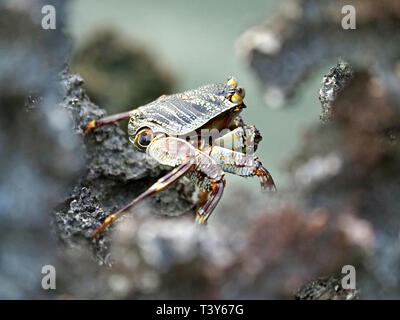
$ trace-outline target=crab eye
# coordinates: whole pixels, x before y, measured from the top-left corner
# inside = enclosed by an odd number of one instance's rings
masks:
[[[228,80],[227,85],[230,85],[235,87],[237,86],[237,82],[235,78],[234,77],[230,77]]]
[[[231,98],[231,101],[235,103],[241,104],[243,101],[244,96],[245,98],[245,90],[242,88],[238,87],[235,91],[235,92]]]
[[[236,90],[236,92],[243,100],[245,97],[245,89],[240,87],[239,86]]]
[[[153,133],[151,129],[145,128],[146,129],[142,129],[139,133],[138,131],[137,138],[138,144],[142,147],[146,147],[150,144],[154,137]]]

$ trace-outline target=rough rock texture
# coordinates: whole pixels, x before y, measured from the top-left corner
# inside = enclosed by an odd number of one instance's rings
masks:
[[[228,207],[220,208],[229,212],[229,219],[211,219],[207,229],[194,225],[190,214],[173,219],[169,216],[193,212],[192,187],[184,182],[152,198],[107,230],[96,240],[90,239],[90,233],[105,217],[144,190],[166,170],[134,151],[117,125],[105,126],[83,138],[81,129],[89,120],[103,116],[105,112],[90,101],[84,90],[82,77],[63,71],[59,77],[67,51],[66,40],[59,29],[53,33],[38,32],[40,19],[33,19],[27,12],[40,12],[41,5],[23,1],[19,9],[0,7],[0,23],[13,22],[11,30],[0,28],[0,52],[6,59],[0,63],[1,130],[0,135],[0,215],[1,219],[0,264],[0,298],[212,298],[303,299],[396,298],[400,297],[399,194],[399,90],[395,60],[398,33],[396,24],[390,27],[390,21],[399,15],[394,1],[380,1],[386,10],[378,11],[371,1],[365,1],[359,20],[362,38],[339,41],[337,25],[331,23],[327,12],[337,6],[319,1],[290,1],[302,5],[295,15],[276,24],[299,33],[299,42],[289,33],[287,44],[277,47],[272,66],[261,53],[254,53],[262,79],[270,79],[282,88],[296,89],[304,70],[315,66],[325,54],[338,58],[338,50],[328,50],[328,30],[332,46],[348,50],[354,75],[333,99],[329,98],[331,121],[310,128],[299,151],[289,167],[293,179],[290,189],[262,196],[239,188]],[[345,292],[337,287],[344,264],[356,267],[357,292]],[[57,289],[50,292],[41,289],[41,266],[53,264],[57,271]],[[368,53],[378,61],[372,65],[366,56],[366,45],[375,42],[381,47]],[[62,23],[63,2],[58,2],[59,23]]]
[[[246,49],[243,53],[250,65],[259,76],[266,90],[266,99],[277,99],[282,103],[286,97],[293,96],[310,73],[333,59],[337,60],[341,57],[348,61],[353,71],[350,76],[350,68],[341,62],[324,78],[320,96],[322,107],[322,120],[332,120],[322,125],[316,125],[308,129],[298,153],[291,161],[290,168],[293,179],[293,192],[308,211],[319,208],[328,214],[333,224],[338,223],[350,241],[365,245],[365,254],[357,257],[349,253],[344,258],[357,269],[357,286],[360,298],[398,298],[400,294],[398,288],[400,276],[399,259],[400,246],[398,240],[400,222],[398,197],[400,190],[398,185],[400,169],[398,136],[399,132],[400,83],[399,70],[399,20],[400,14],[398,1],[352,1],[357,13],[357,30],[345,30],[341,28],[341,8],[347,3],[343,1],[325,2],[312,0],[294,1],[285,1],[280,12],[262,25],[249,29],[240,40],[241,47]],[[320,292],[320,281],[315,281],[308,284],[308,289]],[[337,293],[328,290],[324,298],[338,299]],[[332,244],[325,247],[328,252],[333,249]],[[337,273],[324,273],[319,276],[328,276]]]
[[[77,75],[71,75],[65,70],[61,75],[61,80],[65,91],[65,95],[61,106],[67,110],[73,121],[74,132],[83,139],[84,144],[80,152],[86,155],[86,169],[71,193],[62,205],[57,207],[56,218],[57,233],[66,243],[74,242],[81,236],[91,241],[91,234],[107,216],[120,208],[144,191],[162,175],[168,168],[163,168],[154,161],[148,160],[145,154],[135,151],[123,132],[116,124],[102,127],[93,131],[83,138],[82,130],[89,121],[105,116],[105,112],[90,101],[83,88],[83,79]],[[193,187],[188,183],[182,182],[150,199],[152,214],[174,216],[192,212],[193,204],[191,198]],[[95,253],[97,257],[103,261],[106,255],[107,248],[106,241],[102,234],[97,240]]]
[[[60,74],[69,55],[69,40],[63,33],[66,1],[52,1],[57,13],[57,26],[55,30],[45,30],[41,28],[42,6],[49,4],[45,1],[3,1],[0,5],[0,214],[0,298],[7,299],[64,297],[69,293],[75,297],[101,297],[102,290],[101,275],[106,272],[98,267],[93,255],[100,261],[106,260],[106,239],[102,238],[93,246],[88,234],[106,214],[125,203],[156,180],[167,169],[146,161],[144,155],[133,152],[123,133],[114,126],[102,129],[83,140],[81,130],[85,121],[104,115],[104,111],[90,102],[81,86],[83,82],[81,78],[63,73],[60,82]],[[192,210],[191,185],[181,184],[152,199],[149,212],[161,215],[177,215]],[[42,290],[42,267],[46,265],[55,265],[57,273],[57,290]],[[97,289],[85,295],[84,287]]]
[[[289,0],[283,2],[279,11],[270,18],[261,24],[248,29],[238,41],[237,47],[241,56],[247,61],[259,78],[264,89],[266,103],[272,106],[283,106],[287,97],[292,97],[303,81],[318,68],[333,64],[341,57],[356,69],[368,66],[371,72],[378,77],[392,93],[398,95],[400,80],[396,75],[398,71],[398,58],[400,50],[400,26],[398,22],[400,14],[398,1],[394,0],[377,1],[373,0],[357,0],[349,2],[344,0],[333,1],[305,0]],[[356,30],[343,30],[342,25],[342,7],[351,4],[356,8]]]
[[[68,42],[62,32],[63,18],[58,20],[59,29],[46,31],[41,28],[41,8],[47,1],[2,1],[0,5],[0,222],[0,299],[47,298],[51,294],[41,288],[42,266],[49,264],[57,265],[55,240],[51,237],[50,218],[50,210],[60,201],[77,177],[83,165],[83,159],[79,155],[79,141],[72,135],[70,122],[66,111],[56,107],[59,98],[57,76],[67,55]],[[62,18],[64,10],[64,1],[51,1]]]
[[[111,269],[99,268],[85,260],[85,254],[70,250],[64,251],[69,272],[62,272],[62,288],[60,292],[69,297],[91,297],[141,299],[146,298],[185,299],[218,298],[222,299],[255,298],[273,299],[293,297],[295,290],[313,276],[338,272],[336,266],[352,263],[362,256],[368,248],[368,244],[352,239],[343,223],[334,222],[323,212],[303,213],[299,215],[296,209],[264,213],[262,217],[253,220],[251,227],[233,232],[232,229],[217,225],[201,228],[193,224],[191,219],[160,220],[152,216],[143,216],[127,219],[116,225],[110,245],[109,262],[113,264]],[[86,276],[79,275],[82,271]],[[82,283],[77,283],[78,277]]]
[[[241,201],[232,211],[229,223],[212,218],[207,229],[196,226],[190,216],[177,219],[160,219],[148,212],[159,213],[167,210],[176,214],[192,210],[192,203],[184,197],[185,192],[173,188],[150,200],[146,209],[134,209],[135,213],[118,222],[93,243],[94,253],[99,262],[112,268],[98,267],[95,262],[90,260],[90,233],[106,215],[130,199],[149,184],[149,174],[161,172],[141,154],[133,151],[122,132],[115,124],[97,130],[84,138],[83,152],[87,158],[87,169],[73,189],[71,194],[55,211],[55,233],[64,240],[60,247],[61,267],[59,297],[86,298],[264,298],[289,298],[306,281],[318,275],[336,273],[342,265],[356,263],[371,249],[372,229],[362,221],[344,212],[339,220],[332,217],[322,208],[317,207],[312,210],[303,206],[299,200],[289,203],[290,194],[282,191],[279,197],[237,194]],[[67,109],[75,124],[74,131],[81,136],[81,129],[88,120],[102,115],[103,111],[90,102],[82,88],[82,78],[63,72],[62,81],[65,88],[65,97],[61,105]],[[360,228],[362,237],[354,238],[346,225],[348,221]],[[176,188],[187,188],[186,183]]]
[[[299,300],[352,300],[359,299],[359,294],[358,290],[350,289],[343,289],[341,282],[342,278],[333,277],[328,278],[321,278],[313,280],[306,284],[296,293],[295,298]]]
[[[366,298],[398,297],[400,293],[396,290],[399,274],[398,253],[400,249],[398,241],[399,223],[399,207],[397,199],[400,191],[398,184],[400,166],[398,137],[399,119],[398,108],[399,102],[391,96],[385,88],[366,72],[359,71],[339,95],[332,106],[332,115],[333,123],[322,128],[314,128],[310,129],[301,152],[293,162],[294,174],[299,177],[298,181],[303,181],[300,177],[304,176],[304,172],[312,172],[312,166],[327,174],[323,177],[316,177],[307,184],[302,183],[307,201],[311,206],[322,205],[335,215],[341,212],[348,212],[364,221],[364,227],[357,228],[349,221],[348,226],[354,237],[365,236],[365,227],[372,228],[373,249],[366,259],[361,260],[357,265],[360,296]]]
[[[353,76],[353,70],[347,62],[340,60],[335,67],[331,68],[330,72],[326,75],[324,77],[322,81],[322,86],[319,92],[319,99],[321,103],[322,108],[322,112],[320,116],[321,120],[324,122],[331,120],[332,114],[332,104],[335,100],[338,95],[343,89]]]

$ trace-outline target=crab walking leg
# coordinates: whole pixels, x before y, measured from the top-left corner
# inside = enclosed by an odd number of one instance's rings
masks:
[[[93,120],[88,123],[84,129],[83,135],[84,134],[85,135],[89,133],[90,131],[99,127],[117,122],[128,119],[131,117],[132,111],[127,111],[129,112],[125,112],[112,115],[101,118],[97,120]]]
[[[113,223],[113,222],[127,213],[129,209],[139,202],[151,196],[156,193],[165,189],[169,186],[175,182],[188,172],[188,171],[194,167],[195,162],[193,158],[188,158],[185,162],[180,165],[160,179],[155,183],[147,190],[139,196],[122,208],[115,213],[108,216],[102,224],[93,232],[92,236],[94,237],[101,232],[104,228]]]
[[[260,179],[262,189],[276,190],[275,184],[268,170],[263,167],[261,162],[257,158],[252,155],[248,155],[217,146],[212,146],[202,151],[208,154],[213,160],[219,164],[223,171],[245,177],[258,176]]]
[[[224,187],[225,185],[225,180],[223,179],[219,181],[213,181],[212,184],[212,190],[207,200],[203,206],[199,208],[196,215],[196,219],[195,221],[200,224],[206,224],[207,221],[209,217],[215,208],[222,196]]]
[[[93,234],[93,238],[107,226],[113,223],[117,219],[126,214],[128,209],[129,209],[140,201],[156,193],[165,189],[175,182],[193,168],[196,164],[196,151],[192,145],[183,140],[171,137],[160,137],[154,139],[147,148],[146,154],[162,164],[174,167],[177,167],[161,178],[146,191],[115,213],[107,217],[103,223]]]
[[[202,195],[205,196],[198,208],[196,215],[196,222],[200,224],[205,224],[222,196],[225,184],[224,176],[224,172],[210,156],[199,150],[196,150],[196,166],[194,170],[188,172],[187,176],[192,181],[200,188]]]

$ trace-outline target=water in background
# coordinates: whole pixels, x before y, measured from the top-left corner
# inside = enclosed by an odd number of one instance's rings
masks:
[[[247,124],[255,124],[264,138],[258,150],[264,165],[271,171],[279,190],[288,183],[284,170],[285,160],[289,158],[299,145],[302,130],[310,123],[318,121],[320,109],[318,94],[323,70],[311,80],[307,82],[287,108],[275,110],[268,108],[263,101],[260,84],[245,62],[239,59],[234,49],[235,43],[241,33],[249,27],[262,21],[276,10],[279,3],[277,0],[256,0],[248,1],[232,0],[226,1],[204,0],[200,1],[164,0],[141,1],[135,0],[122,0],[115,2],[103,0],[74,0],[70,8],[70,31],[77,43],[85,40],[85,36],[98,27],[108,25],[117,28],[132,37],[133,41],[138,41],[150,49],[160,62],[177,76],[179,89],[183,90],[193,88],[210,82],[224,82],[229,76],[234,75],[246,90],[246,108],[242,114]],[[229,201],[229,194],[234,190],[233,186],[249,189],[259,189],[258,179],[245,179],[228,175],[227,180],[226,196],[220,201]]]

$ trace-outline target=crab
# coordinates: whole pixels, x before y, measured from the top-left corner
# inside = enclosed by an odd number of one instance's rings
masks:
[[[225,83],[214,83],[181,93],[162,96],[148,104],[133,110],[90,121],[84,129],[84,136],[96,128],[123,120],[129,119],[128,128],[129,139],[138,151],[144,152],[163,165],[173,167],[173,170],[161,178],[148,189],[116,212],[108,216],[104,221],[93,233],[93,238],[116,220],[124,215],[137,203],[165,189],[185,175],[198,186],[200,191],[195,221],[200,224],[205,224],[221,198],[225,185],[224,173],[226,172],[244,177],[259,176],[262,189],[271,190],[276,190],[275,184],[268,170],[264,168],[258,157],[253,154],[262,138],[258,130],[253,126],[244,124],[240,113],[246,106],[243,101],[245,94],[245,90],[239,86],[236,80],[232,77]]]

